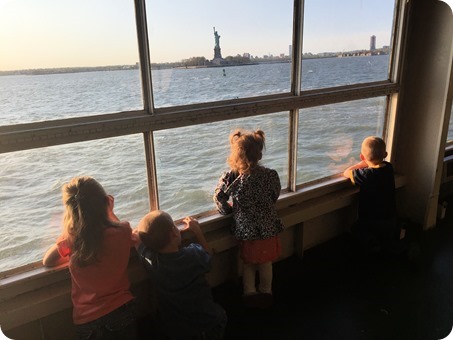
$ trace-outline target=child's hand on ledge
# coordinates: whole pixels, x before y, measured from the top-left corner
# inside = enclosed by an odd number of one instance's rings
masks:
[[[195,234],[201,233],[201,231],[199,223],[195,218],[191,217],[187,217],[183,219],[183,221],[185,224],[181,229],[180,228],[181,232],[190,231]]]

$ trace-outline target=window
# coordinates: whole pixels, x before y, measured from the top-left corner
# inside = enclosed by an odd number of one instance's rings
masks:
[[[394,6],[395,2],[391,0],[375,1],[367,1],[349,0],[340,2],[335,0],[306,0],[304,4],[303,66],[302,81],[302,89],[319,88],[376,81],[388,79],[388,71]]]
[[[142,108],[136,32],[134,25],[134,10],[131,4],[121,1],[102,0],[83,2],[36,1],[26,0],[24,1],[9,1],[2,5],[0,12],[0,43],[2,50],[0,57],[0,98],[1,125],[5,125],[58,119],[122,111]],[[103,72],[106,70],[113,70],[116,72]]]
[[[73,177],[80,175],[90,175],[97,179],[108,193],[115,197],[115,214],[122,220],[128,220],[134,227],[149,209],[149,205],[146,199],[147,195],[146,170],[142,140],[139,135],[135,135],[38,149],[28,150],[0,155],[0,181],[1,185],[0,198],[0,216],[1,226],[0,249],[0,272],[22,265],[41,260],[45,252],[62,232],[61,226],[63,207],[61,200],[61,186]]]
[[[195,214],[203,215],[214,210],[213,191],[222,172],[228,170],[229,135],[235,128],[262,129],[266,135],[266,148],[261,163],[278,171],[283,188],[289,192],[316,179],[319,184],[327,177],[337,175],[358,156],[362,139],[368,135],[383,135],[387,118],[387,101],[398,89],[388,71],[393,62],[391,50],[400,46],[392,40],[393,1],[327,1],[256,0],[215,3],[208,1],[146,1],[147,20],[143,21],[141,1],[132,2],[100,0],[74,3],[26,0],[5,2],[0,10],[0,116],[0,162],[7,165],[0,168],[0,272],[38,260],[61,231],[61,184],[76,175],[93,175],[116,199],[116,214],[134,226],[151,206],[166,210],[176,219]],[[24,214],[29,219],[30,233],[16,232],[23,226]],[[369,51],[357,57],[346,52]]]
[[[229,135],[237,128],[252,130],[261,129],[265,132],[266,146],[263,155],[262,164],[275,169],[279,174],[283,189],[287,182],[288,124],[288,113],[278,113],[270,115],[239,119],[161,131],[155,132],[157,168],[160,208],[170,213],[172,217],[176,219],[214,209],[213,199],[214,189],[220,176],[224,171],[228,171],[227,158],[230,152]]]
[[[361,144],[364,138],[371,135],[382,136],[383,123],[386,105],[386,97],[368,99],[329,105],[301,110],[299,120],[298,172],[297,183],[301,184],[341,173],[348,167],[359,162]]]
[[[154,98],[156,107],[162,107],[249,97],[290,91],[290,50],[292,31],[292,2],[288,0],[280,1],[266,0],[259,3],[237,0],[225,2],[214,2],[207,0],[192,2],[181,0],[171,2],[152,0],[147,3],[148,23],[148,30],[152,68]],[[245,67],[247,71],[247,77],[243,73]]]

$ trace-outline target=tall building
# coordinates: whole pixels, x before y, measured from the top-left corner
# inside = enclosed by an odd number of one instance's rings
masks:
[[[373,34],[370,38],[370,51],[372,51],[376,50],[376,36],[374,35]]]
[[[289,45],[289,57],[293,56],[292,55],[292,45]]]

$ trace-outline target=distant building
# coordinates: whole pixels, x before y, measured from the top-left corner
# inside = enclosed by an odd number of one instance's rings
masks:
[[[292,54],[292,45],[289,45],[289,54],[288,54],[291,58]]]
[[[375,51],[376,49],[376,36],[374,35],[373,34],[370,38],[370,51]]]

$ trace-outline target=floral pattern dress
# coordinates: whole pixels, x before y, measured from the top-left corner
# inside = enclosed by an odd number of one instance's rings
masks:
[[[214,201],[220,213],[225,214],[233,213],[234,223],[232,231],[235,238],[242,241],[251,240],[262,240],[274,237],[284,229],[283,223],[278,216],[275,208],[275,204],[279,196],[281,188],[280,180],[277,171],[259,165],[252,173],[240,175],[231,171],[224,173],[220,178],[214,194]],[[232,206],[229,203],[230,196],[232,199]]]

